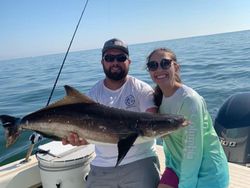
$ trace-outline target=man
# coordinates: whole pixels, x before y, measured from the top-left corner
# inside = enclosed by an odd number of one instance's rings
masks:
[[[133,77],[128,75],[129,67],[131,61],[129,58],[129,53],[128,46],[121,40],[115,38],[105,42],[102,51],[102,58],[101,63],[106,76],[105,79],[100,81],[90,90],[89,95],[92,99],[99,103],[109,106],[137,112],[157,112],[153,102],[153,90],[149,85]],[[115,167],[118,155],[117,145],[95,145],[96,158],[92,162],[90,171],[87,182],[87,188],[94,188],[104,187],[115,188],[152,188],[157,187],[160,178],[159,171],[159,163],[155,150],[155,141],[150,141],[150,142],[139,144],[132,146],[119,166]],[[69,143],[75,145],[87,144],[87,141],[83,138],[78,138],[77,134],[72,133],[67,140],[62,141],[65,144]]]

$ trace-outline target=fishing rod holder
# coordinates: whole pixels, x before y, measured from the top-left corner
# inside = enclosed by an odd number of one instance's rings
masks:
[[[39,134],[35,132],[31,134],[29,138],[29,139],[31,142],[31,143],[27,152],[26,155],[25,159],[22,161],[21,162],[21,163],[25,163],[29,161],[29,157],[30,157],[34,148],[34,145],[40,141],[42,140],[42,136]]]

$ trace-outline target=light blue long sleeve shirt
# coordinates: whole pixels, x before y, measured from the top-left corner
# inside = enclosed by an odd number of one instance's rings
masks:
[[[167,113],[183,115],[186,118],[191,121],[191,125],[174,132],[163,138],[163,143],[166,160],[166,166],[174,170],[179,178],[179,188],[209,188],[213,187],[220,188],[225,188],[229,186],[229,176],[228,165],[226,157],[213,126],[211,118],[207,110],[206,104],[203,98],[196,92],[192,89],[184,85],[176,91],[175,94],[169,97],[163,97],[162,103],[160,107],[160,113]]]

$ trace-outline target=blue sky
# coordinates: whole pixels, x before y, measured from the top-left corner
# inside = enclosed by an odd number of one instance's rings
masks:
[[[250,30],[250,1],[246,0],[89,0],[89,3],[79,28],[72,46],[71,51],[101,48],[105,40],[115,37],[125,40],[128,44],[132,44],[172,39],[194,36],[245,30]],[[7,59],[42,55],[65,52],[68,46],[86,0],[1,0],[0,5],[0,60]]]

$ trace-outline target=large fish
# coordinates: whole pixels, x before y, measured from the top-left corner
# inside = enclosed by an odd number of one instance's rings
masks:
[[[67,137],[70,132],[76,132],[81,137],[86,139],[89,143],[100,144],[117,144],[118,148],[118,153],[117,166],[125,156],[133,144],[145,142],[168,134],[182,127],[186,126],[190,123],[181,116],[173,115],[165,115],[142,112],[135,112],[109,107],[95,102],[75,89],[69,86],[65,86],[65,88],[67,95],[62,99],[49,106],[27,115],[22,118],[17,118],[6,115],[0,115],[0,119],[5,130],[6,140],[6,147],[14,143],[22,130],[33,130],[48,138],[55,140],[60,140]]]

